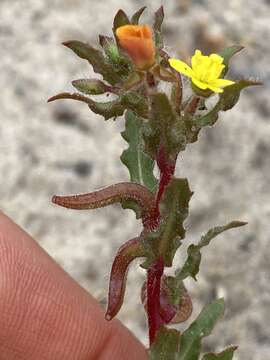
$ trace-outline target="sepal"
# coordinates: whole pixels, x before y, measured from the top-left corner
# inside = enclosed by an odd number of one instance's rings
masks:
[[[164,9],[162,5],[155,13],[154,23],[153,27],[154,31],[155,44],[158,51],[157,50],[157,52],[162,49],[164,45],[163,42],[163,38],[161,30],[163,21],[164,19]]]
[[[114,34],[116,31],[116,29],[122,26],[130,24],[130,21],[128,17],[125,12],[121,9],[116,13],[116,14],[114,18],[113,27]]]
[[[145,6],[143,7],[142,7],[132,15],[131,20],[131,24],[136,25],[139,23],[140,18],[142,14],[146,8],[146,6]]]

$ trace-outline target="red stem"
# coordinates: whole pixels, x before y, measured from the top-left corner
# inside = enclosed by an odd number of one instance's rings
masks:
[[[158,192],[156,198],[156,211],[159,213],[158,207],[161,199],[166,187],[170,181],[172,176],[174,175],[176,163],[177,156],[174,157],[176,158],[172,160],[168,160],[165,153],[163,146],[159,151],[157,158],[157,164],[160,170],[160,179]]]
[[[148,270],[147,277],[147,308],[148,318],[149,336],[150,346],[154,342],[156,334],[159,329],[164,323],[164,321],[160,315],[160,292],[161,278],[163,274],[164,268],[164,264],[163,260],[159,257],[152,265]]]
[[[148,270],[147,277],[147,309],[149,332],[149,336],[150,346],[154,342],[156,334],[162,325],[168,322],[166,318],[171,316],[171,307],[168,307],[168,312],[166,308],[162,310],[160,301],[161,297],[161,280],[164,270],[164,262],[162,258],[159,258],[152,264]],[[162,146],[158,153],[157,162],[160,172],[159,188],[156,197],[156,205],[155,216],[151,219],[152,228],[158,227],[160,220],[159,204],[165,190],[173,175],[174,174],[177,156],[173,160],[169,160],[166,155],[164,148]]]

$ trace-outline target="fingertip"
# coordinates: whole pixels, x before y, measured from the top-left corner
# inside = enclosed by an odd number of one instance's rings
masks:
[[[105,314],[95,299],[70,278],[37,243],[17,225],[5,215],[0,211],[0,348],[1,357],[8,359],[16,359],[22,352],[27,360],[43,359],[48,360],[113,359],[134,359],[130,356],[130,349],[136,355],[135,359],[147,359],[145,350],[135,337],[117,320],[112,320],[108,322],[109,316],[105,319]],[[115,357],[109,357],[111,353]]]

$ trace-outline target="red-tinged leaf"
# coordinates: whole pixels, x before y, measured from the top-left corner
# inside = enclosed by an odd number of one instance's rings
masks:
[[[54,203],[67,208],[74,209],[83,210],[94,209],[107,206],[111,204],[124,202],[127,200],[131,200],[135,202],[139,205],[142,215],[143,222],[148,222],[148,217],[152,215],[155,210],[155,199],[153,194],[146,187],[139,184],[128,182],[124,182],[109,186],[93,192],[85,194],[74,195],[68,196],[53,196],[52,201]]]
[[[131,262],[135,259],[144,256],[144,250],[141,244],[140,238],[138,237],[130,240],[122,246],[119,249],[113,263],[110,276],[109,289],[108,304],[106,314],[105,316],[106,320],[111,320],[117,314],[120,309],[123,302],[125,291],[127,274],[128,268]]]
[[[111,118],[113,118],[124,115],[123,114],[125,109],[120,100],[118,99],[113,101],[105,102],[97,102],[88,97],[82,95],[78,93],[74,93],[72,94],[65,92],[54,96],[49,99],[48,102],[50,102],[61,99],[72,99],[78,101],[80,101],[86,103],[93,112],[104,117],[105,121]]]
[[[169,323],[179,323],[184,322],[189,319],[191,315],[193,310],[193,306],[191,298],[186,289],[183,282],[179,282],[176,277],[168,276],[164,276],[163,283],[163,287],[166,295],[170,304],[171,304],[175,307],[176,311],[175,315]]]
[[[175,317],[177,312],[175,307],[171,304],[163,286],[164,284],[163,277],[161,280],[160,306],[159,313],[163,321],[165,325],[166,324],[170,323],[173,318]],[[145,281],[144,283],[141,290],[141,301],[144,306],[144,308],[147,314],[147,284]]]

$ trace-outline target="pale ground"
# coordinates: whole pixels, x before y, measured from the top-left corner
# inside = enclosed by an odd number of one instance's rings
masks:
[[[98,34],[110,32],[112,16],[120,6],[128,12],[144,5],[148,6],[147,20],[152,11],[159,6],[160,1],[35,0],[0,0],[0,58],[1,116],[0,129],[1,143],[0,172],[2,176],[0,191],[1,208],[32,235],[65,270],[100,300],[105,300],[109,272],[113,256],[120,244],[137,234],[140,228],[132,214],[117,207],[87,212],[69,211],[51,204],[51,196],[56,193],[69,194],[88,191],[99,187],[128,179],[126,170],[120,163],[119,156],[126,145],[118,133],[123,127],[123,120],[105,122],[93,114],[82,104],[65,101],[47,105],[46,98],[58,92],[71,89],[70,80],[89,76],[89,67],[61,45],[62,41],[73,39],[86,40],[94,44]],[[188,286],[195,300],[194,317],[202,306],[217,296],[225,296],[227,304],[225,320],[220,323],[207,343],[206,349],[219,349],[231,343],[240,345],[236,360],[270,360],[270,280],[269,267],[270,259],[269,242],[270,192],[269,182],[270,128],[269,118],[270,110],[268,95],[270,76],[269,60],[270,1],[238,0],[219,1],[215,0],[180,1],[166,0],[165,5],[166,16],[165,29],[168,50],[186,56],[197,47],[212,51],[225,44],[241,43],[248,48],[234,59],[231,76],[238,78],[251,76],[265,81],[264,87],[246,91],[237,107],[223,116],[214,128],[203,131],[199,142],[188,149],[178,163],[178,176],[187,176],[194,194],[191,203],[187,242],[196,241],[209,227],[236,219],[247,220],[250,224],[245,228],[232,230],[219,238],[207,249],[203,250],[202,270],[198,283],[190,282]],[[125,304],[119,316],[142,341],[146,342],[145,318],[138,300],[144,272],[133,264],[130,274]]]

